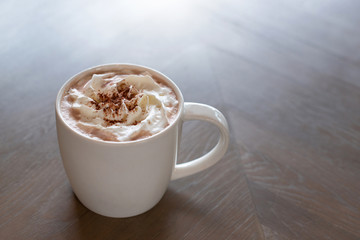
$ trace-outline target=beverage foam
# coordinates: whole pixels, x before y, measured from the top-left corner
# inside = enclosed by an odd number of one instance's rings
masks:
[[[76,130],[89,137],[106,141],[131,141],[151,136],[161,131],[169,125],[177,113],[178,107],[178,102],[175,94],[172,89],[165,85],[157,82],[148,73],[123,75],[110,72],[112,73],[93,74],[91,79],[83,85],[76,84],[64,93],[63,99],[61,103],[61,109],[63,117],[70,126]]]

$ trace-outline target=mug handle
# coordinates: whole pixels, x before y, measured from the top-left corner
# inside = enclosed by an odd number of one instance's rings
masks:
[[[184,104],[184,113],[182,119],[183,121],[196,120],[203,120],[211,123],[215,125],[219,128],[220,132],[220,138],[217,144],[214,148],[204,155],[198,158],[191,161],[179,164],[176,164],[170,180],[175,180],[181,178],[191,175],[206,169],[210,167],[216,163],[222,158],[226,151],[229,143],[229,133],[227,121],[221,112],[215,108],[208,105],[196,103],[186,102]]]

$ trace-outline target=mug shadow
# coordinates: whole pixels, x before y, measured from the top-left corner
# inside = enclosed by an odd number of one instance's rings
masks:
[[[160,202],[148,211],[137,216],[126,218],[116,218],[104,217],[89,210],[81,204],[77,197],[73,194],[75,202],[73,212],[76,216],[78,220],[76,223],[72,224],[69,238],[85,240],[90,239],[154,239],[164,239],[170,236],[182,234],[180,229],[186,227],[186,222],[189,217],[199,219],[204,215],[204,211],[195,204],[191,202],[187,196],[181,194],[170,188],[168,188]],[[206,219],[215,223],[218,219]]]

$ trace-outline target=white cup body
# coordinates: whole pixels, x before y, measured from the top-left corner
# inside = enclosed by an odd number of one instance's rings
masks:
[[[60,152],[65,170],[73,190],[80,201],[89,209],[101,215],[113,217],[127,217],[140,214],[152,208],[162,197],[169,183],[176,162],[179,143],[179,138],[182,122],[181,117],[183,110],[183,98],[178,88],[165,76],[157,72],[173,89],[177,95],[179,103],[179,112],[174,122],[161,132],[147,138],[129,142],[107,142],[94,139],[84,136],[72,129],[65,121],[61,115],[60,108],[60,101],[64,91],[70,84],[90,72],[94,72],[102,66],[98,67],[86,70],[70,79],[59,92],[56,102],[56,123]],[[115,67],[125,67],[130,66],[122,64],[104,65],[103,68],[108,71]],[[133,67],[144,71],[142,66],[129,65]]]

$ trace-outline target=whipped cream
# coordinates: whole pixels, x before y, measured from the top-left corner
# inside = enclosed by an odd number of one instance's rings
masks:
[[[90,137],[107,141],[130,141],[150,136],[159,132],[168,126],[173,118],[176,114],[178,106],[178,102],[174,93],[169,87],[158,83],[149,75],[145,73],[141,75],[119,75],[115,73],[107,73],[103,74],[94,74],[91,79],[84,86],[77,88],[70,88],[65,95],[62,105],[63,111],[69,113],[65,117],[73,128]]]

